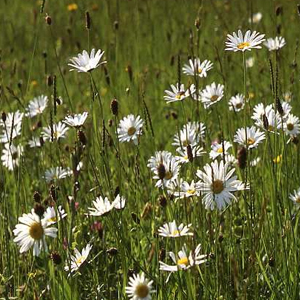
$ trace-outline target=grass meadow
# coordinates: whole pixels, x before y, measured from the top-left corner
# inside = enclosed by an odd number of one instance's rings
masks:
[[[300,299],[299,252],[300,162],[298,136],[300,132],[299,37],[300,19],[296,1],[290,0],[227,0],[155,0],[15,1],[1,0],[0,7],[0,134],[0,299],[69,300],[90,299],[177,300],[208,299]],[[244,34],[249,30],[263,34],[255,46],[253,39],[236,40],[235,51],[228,50],[228,36],[239,30]],[[105,51],[94,61],[89,58],[73,59],[85,50],[89,55],[93,49]],[[194,73],[189,75],[185,68],[196,59],[211,61],[211,67],[196,63]],[[283,37],[285,41],[272,50],[261,39]],[[221,85],[219,92],[206,89],[214,82]],[[240,102],[228,102],[238,94]]]

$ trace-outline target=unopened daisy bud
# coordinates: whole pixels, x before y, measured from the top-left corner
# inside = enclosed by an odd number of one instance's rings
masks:
[[[241,169],[245,169],[246,168],[247,160],[247,151],[245,147],[243,147],[238,150],[237,160],[238,158],[238,165]]]
[[[6,122],[6,120],[7,116],[5,112],[2,112],[1,118],[4,123]]]
[[[53,84],[53,77],[50,75],[48,75],[47,78],[47,83],[48,87],[51,87]]]
[[[52,20],[50,16],[46,16],[45,20],[48,25],[51,25],[52,24]]]
[[[159,259],[160,261],[164,261],[164,260],[166,256],[166,252],[165,248],[161,248],[159,252]]]
[[[39,203],[36,203],[34,207],[34,211],[41,219],[44,214],[45,210],[44,206]]]
[[[79,141],[83,144],[81,145],[86,145],[87,141],[86,137],[83,131],[81,130],[79,130],[77,134],[78,136]]]
[[[200,19],[198,18],[196,18],[195,22],[195,26],[198,31],[200,28],[201,22],[200,24]]]
[[[157,168],[158,176],[160,180],[163,180],[164,179],[166,174],[166,170],[164,164],[162,163],[161,162]]]
[[[276,104],[277,110],[282,117],[284,115],[284,111],[280,101],[278,97],[276,100]]]
[[[138,214],[132,213],[131,212],[131,216],[133,220],[136,224],[140,224],[140,220],[137,215]]]
[[[62,259],[59,253],[54,251],[50,254],[50,257],[54,264],[57,265],[61,264],[62,260]]]
[[[118,252],[117,248],[111,247],[113,248],[110,248],[106,251],[109,255],[114,256],[118,254]]]
[[[160,195],[159,198],[159,202],[162,207],[166,207],[167,205],[167,199],[164,195]]]
[[[119,22],[117,21],[115,21],[114,24],[114,29],[117,30],[118,30],[119,26]]]
[[[151,214],[152,210],[152,204],[148,202],[145,204],[142,214],[141,213],[141,217],[144,219],[146,218]]]
[[[91,20],[90,15],[88,11],[85,12],[86,27],[87,30],[90,30],[91,24]]]
[[[269,123],[267,118],[265,114],[263,114],[263,125],[266,130],[268,130],[269,126]]]
[[[40,193],[37,191],[35,191],[33,197],[35,202],[40,203],[42,198]]]
[[[110,107],[113,115],[117,116],[118,115],[118,111],[119,105],[117,99],[113,99],[111,102]]]
[[[190,162],[193,162],[193,155],[191,145],[189,145],[191,144],[187,145],[187,155]]]

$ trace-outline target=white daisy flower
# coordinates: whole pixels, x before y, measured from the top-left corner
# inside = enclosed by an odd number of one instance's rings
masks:
[[[44,127],[42,133],[44,140],[55,141],[60,140],[58,139],[64,138],[66,137],[66,133],[69,129],[64,123],[60,122],[56,123],[58,124],[53,124],[52,129],[50,124],[48,127]],[[53,129],[53,133],[52,131]]]
[[[230,142],[224,141],[222,143],[214,142],[211,146],[210,158],[213,160],[220,156],[223,157],[223,156],[228,154],[228,149],[232,147],[232,144]]]
[[[245,102],[245,97],[243,95],[239,94],[235,95],[237,96],[232,96],[229,101],[228,103],[229,105],[229,110],[232,111],[238,112],[240,111],[244,108]]]
[[[207,77],[207,71],[208,71],[213,68],[213,64],[212,62],[208,60],[204,60],[202,63],[199,58],[194,58],[196,59],[189,59],[189,65],[187,64],[186,63],[182,69],[184,74],[194,76],[198,76],[202,78],[203,77]]]
[[[92,49],[90,55],[89,55],[87,51],[83,50],[82,54],[79,53],[77,57],[72,57],[74,58],[70,59],[71,63],[67,64],[72,67],[74,67],[69,71],[77,70],[75,71],[82,72],[89,72],[93,70],[102,64],[106,64],[106,61],[100,62],[101,59],[104,53],[105,52],[100,49],[95,53],[95,49]]]
[[[246,32],[244,37],[243,34],[241,30],[238,30],[238,34],[237,35],[234,31],[232,35],[228,34],[227,37],[227,41],[225,42],[226,46],[225,50],[234,51],[234,52],[239,51],[244,51],[248,50],[250,51],[255,48],[257,49],[261,49],[261,48],[260,44],[265,40],[264,37],[265,35],[255,31],[252,32],[249,30]]]
[[[167,102],[168,103],[179,101],[181,101],[190,96],[195,92],[195,86],[193,83],[189,88],[185,89],[184,84],[181,84],[179,88],[179,84],[177,83],[175,87],[175,85],[171,85],[171,87],[172,91],[166,90],[165,89],[165,93],[168,94],[164,96],[164,98]]]
[[[39,114],[44,113],[42,112],[46,109],[48,101],[48,97],[43,95],[39,96],[30,101],[27,108],[26,109],[26,116],[31,118]]]
[[[255,123],[258,127],[262,127],[261,128],[273,133],[281,128],[282,122],[280,114],[273,109],[267,109],[262,119],[257,119]],[[265,127],[265,122],[267,121],[268,128],[267,126],[267,130]],[[266,121],[264,121],[264,117],[265,119]]]
[[[17,126],[17,125],[22,123],[22,118],[23,120],[24,113],[20,113],[18,109],[16,112],[14,112],[6,114],[6,118],[5,123],[1,118],[0,121],[0,126],[1,126],[7,130],[10,131],[11,128]]]
[[[121,120],[120,121],[117,131],[118,137],[120,142],[128,142],[133,141],[136,146],[138,143],[139,136],[142,135],[142,129],[144,122],[140,117],[139,114],[136,118],[133,114],[131,114],[126,117],[125,117]]]
[[[41,138],[39,137],[32,137],[32,139],[28,141],[28,144],[30,148],[41,147],[42,147],[42,145]]]
[[[176,151],[178,152],[180,156],[175,156],[176,159],[181,163],[186,163],[190,162],[188,155],[188,151],[186,146],[184,149],[179,148],[178,147]],[[191,148],[191,151],[193,159],[194,159],[197,157],[203,156],[206,153],[203,148],[199,146],[194,146],[196,147]]]
[[[233,191],[234,192],[245,189],[245,185],[239,180],[237,180],[237,176],[233,176],[235,169],[228,170],[229,166],[226,162],[224,165],[223,160],[219,162],[216,160],[210,164],[206,164],[204,167],[204,171],[198,170],[196,174],[200,179],[200,181],[196,183],[197,188],[203,197],[202,201],[205,205],[205,209],[210,209],[212,210],[216,208],[220,210],[224,209],[226,206],[231,204],[232,200],[237,201],[237,198],[233,195]]]
[[[284,38],[282,37],[275,37],[275,39],[271,38],[269,38],[263,43],[269,50],[270,51],[278,50],[285,46],[286,44],[286,42]]]
[[[218,84],[217,86],[215,82],[214,81],[211,85],[207,85],[204,90],[200,92],[200,99],[203,104],[205,109],[209,108],[212,105],[216,103],[222,99],[224,94],[224,85]]]
[[[188,182],[180,180],[178,182],[178,179],[170,191],[170,188],[168,191],[169,193],[174,195],[177,199],[187,198],[195,196],[199,196],[201,194],[197,191],[196,186],[196,185],[193,179],[190,184]]]
[[[125,198],[120,196],[121,195],[117,195],[117,196],[113,202],[112,203],[107,199],[109,198],[105,197],[104,200],[101,196],[96,198],[95,202],[94,200],[93,203],[94,207],[90,208],[88,208],[89,212],[88,215],[95,216],[101,216],[108,213],[109,212],[113,209],[115,208],[115,209],[119,210],[124,208],[126,203],[126,199]]]
[[[287,135],[294,136],[298,135],[300,133],[300,129],[299,118],[293,115],[294,114],[289,114],[289,115],[285,123],[284,124],[284,130]]]
[[[82,112],[84,113],[80,114],[69,115],[65,117],[65,120],[63,120],[64,123],[72,127],[76,127],[78,128],[82,126],[86,120],[88,116],[88,112]]]
[[[49,183],[56,180],[65,178],[70,175],[69,171],[70,171],[69,169],[65,169],[61,167],[54,167],[45,171],[44,178],[45,179],[47,183]]]
[[[8,143],[4,145],[4,149],[2,150],[2,154],[1,159],[3,166],[7,167],[9,170],[13,170],[15,167],[19,165],[19,161],[21,156],[23,152],[23,147],[19,145],[18,146],[12,145],[14,144],[9,145],[9,143]]]
[[[51,225],[56,223],[67,216],[67,214],[64,209],[60,206],[57,207],[57,212],[55,208],[55,207],[51,206],[53,207],[48,207],[44,213],[43,217],[43,221],[47,222],[48,225]]]
[[[256,158],[250,161],[250,166],[253,167],[257,166],[261,160],[261,158],[259,157]]]
[[[250,57],[246,59],[246,67],[248,68],[252,68],[253,67],[255,62],[255,58],[254,57]]]
[[[193,233],[189,231],[192,224],[185,225],[182,223],[177,227],[175,219],[173,222],[170,222],[165,224],[158,229],[159,235],[165,237],[171,237],[176,238],[174,237],[189,236],[193,236]]]
[[[87,245],[84,249],[83,247],[81,254],[75,247],[74,252],[75,255],[71,255],[71,261],[66,263],[66,265],[64,268],[64,270],[70,273],[77,271],[81,265],[85,262],[92,248],[92,245],[88,244]]]
[[[256,24],[260,22],[262,18],[262,13],[258,12],[256,13],[254,13],[251,18],[248,19],[248,22],[251,23],[253,22],[253,24]]]
[[[251,126],[253,127],[239,128],[237,131],[234,137],[234,142],[236,142],[241,145],[244,146],[249,149],[256,148],[258,147],[259,143],[261,143],[265,138],[265,134],[258,129],[255,128],[255,126]]]
[[[145,276],[143,272],[141,275],[137,275],[133,274],[133,276],[129,278],[129,285],[125,288],[126,292],[130,298],[132,300],[150,300],[152,299],[151,295],[154,291],[153,289],[152,291],[152,286],[153,280],[149,281]]]
[[[300,188],[296,189],[298,190],[294,190],[293,195],[292,192],[289,196],[290,200],[292,200],[296,206],[297,207],[299,208],[300,206]]]
[[[21,135],[21,123],[19,123],[13,127],[8,128],[4,128],[2,131],[2,134],[0,136],[0,143],[9,143],[18,136]]]
[[[42,249],[45,251],[48,251],[47,244],[45,239],[46,235],[56,239],[57,234],[57,228],[52,227],[48,228],[49,224],[44,219],[40,220],[39,216],[34,212],[33,208],[30,214],[23,214],[22,217],[17,218],[21,224],[17,224],[13,232],[15,236],[14,240],[20,247],[20,253],[27,252],[33,245],[33,255],[38,256]]]

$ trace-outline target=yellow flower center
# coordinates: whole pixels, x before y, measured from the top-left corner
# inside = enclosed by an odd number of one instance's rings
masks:
[[[248,146],[249,145],[253,145],[255,142],[256,141],[252,138],[248,138],[247,141]]]
[[[211,186],[211,188],[214,194],[220,194],[224,189],[224,185],[223,181],[222,181],[218,179],[217,179],[215,180],[214,180]]]
[[[136,132],[136,128],[135,127],[131,127],[127,130],[129,131],[127,132],[129,136],[131,136]]]
[[[183,265],[187,266],[189,263],[189,261],[187,257],[184,257],[180,259],[177,261],[178,266],[179,265]]]
[[[296,197],[298,198],[295,200],[295,202],[300,204],[300,197]]]
[[[244,42],[237,45],[238,50],[239,49],[244,49],[245,47],[249,47],[250,45],[250,43],[246,42]]]
[[[180,235],[180,231],[176,230],[175,229],[172,233],[173,236],[178,235]]]
[[[78,265],[79,266],[80,265],[84,262],[85,258],[84,256],[79,256],[81,257],[77,258],[75,262],[77,266]]]
[[[51,217],[53,218],[49,218],[48,221],[49,222],[57,222],[57,218],[55,217]]]
[[[73,3],[74,4],[69,4],[67,7],[68,11],[74,11],[78,9],[78,8],[77,4]]]
[[[292,131],[294,129],[294,125],[292,123],[288,123],[287,125],[287,129],[290,131]]]
[[[218,95],[214,95],[212,96],[211,96],[210,100],[213,102],[217,100],[218,99]]]
[[[168,180],[172,178],[173,177],[173,173],[171,171],[167,171],[165,175],[165,179]]]
[[[277,157],[273,159],[273,162],[276,163],[280,163],[282,159],[282,155],[278,155]]]
[[[43,227],[42,227],[41,223],[37,222],[34,222],[34,223],[30,225],[29,231],[29,235],[35,240],[39,240],[43,237],[44,231]]]
[[[176,99],[180,100],[185,93],[186,92],[181,91],[183,92],[178,92],[175,97]]]
[[[143,298],[147,297],[149,293],[149,289],[147,285],[143,283],[139,283],[141,284],[138,284],[135,290],[136,297],[137,295],[138,297],[143,299]]]
[[[270,131],[274,131],[274,126],[270,125],[268,127],[269,132]]]
[[[217,153],[223,153],[223,147],[221,147],[217,149]]]
[[[202,73],[203,70],[200,68],[198,68],[198,73]]]
[[[195,194],[196,192],[196,190],[194,189],[191,189],[187,190],[187,193],[191,195]]]

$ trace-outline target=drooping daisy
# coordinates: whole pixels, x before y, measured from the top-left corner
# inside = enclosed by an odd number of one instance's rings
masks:
[[[69,170],[70,169],[65,169],[61,167],[54,167],[45,171],[45,173],[44,177],[47,183],[49,183],[56,180],[65,178],[70,175]]]
[[[125,117],[121,120],[120,121],[117,131],[118,137],[120,142],[128,142],[133,141],[136,146],[138,143],[139,136],[142,135],[142,129],[144,122],[140,117],[139,114],[136,118],[133,114],[131,114],[126,117]]]
[[[68,125],[72,127],[74,127],[78,128],[82,126],[86,120],[88,116],[88,112],[83,112],[82,114],[78,114],[70,115],[66,116],[64,121],[63,122]]]
[[[175,85],[171,85],[171,87],[172,91],[166,90],[165,89],[165,93],[168,94],[164,96],[164,98],[167,102],[168,103],[179,101],[181,101],[195,93],[195,86],[193,83],[189,88],[185,89],[184,84],[181,84],[179,88],[179,84],[177,83],[175,87]]]
[[[89,55],[87,51],[83,50],[82,54],[79,53],[77,57],[72,57],[74,58],[70,59],[71,63],[67,64],[74,68],[70,69],[70,71],[77,70],[75,71],[82,72],[89,72],[93,70],[102,64],[106,64],[106,61],[99,62],[104,54],[104,53],[105,52],[100,49],[95,53],[95,49],[92,49],[90,55]]]
[[[151,294],[155,291],[153,290],[152,289],[152,285],[153,281],[152,280],[150,281],[145,277],[144,273],[141,273],[141,275],[137,274],[137,275],[133,274],[133,276],[129,278],[129,285],[124,289],[126,289],[126,293],[131,300],[150,300],[152,299]]]
[[[232,147],[232,144],[230,142],[224,141],[220,143],[216,142],[214,142],[211,146],[210,158],[214,160],[215,159],[220,156],[223,157],[223,156],[228,154],[228,149]]]
[[[57,228],[49,227],[47,226],[51,225],[43,219],[40,220],[40,218],[34,211],[34,209],[32,209],[31,213],[25,214],[18,218],[20,224],[17,224],[13,232],[15,236],[14,240],[20,247],[20,253],[27,252],[33,245],[33,255],[38,256],[42,249],[47,252],[47,244],[45,239],[46,235],[56,239],[57,233]]]
[[[200,92],[200,99],[203,104],[205,109],[209,108],[212,105],[216,103],[222,99],[224,94],[224,85],[218,84],[217,86],[215,82],[214,81],[211,85],[207,85],[204,90]]]
[[[184,225],[182,222],[178,227],[177,225],[175,219],[174,221],[167,223],[160,227],[158,230],[159,235],[165,237],[173,237],[173,238],[177,237],[186,236],[193,236],[193,233],[189,231],[192,224]]]
[[[196,184],[198,190],[203,196],[202,200],[204,204],[206,209],[210,209],[212,210],[216,208],[220,210],[224,209],[226,206],[231,204],[232,200],[237,201],[237,199],[232,192],[234,192],[245,189],[245,185],[239,180],[237,180],[237,176],[233,176],[235,169],[228,170],[229,166],[226,162],[224,165],[223,160],[219,162],[216,160],[210,164],[206,164],[204,167],[204,171],[198,170],[196,174],[200,179]]]
[[[292,200],[298,209],[299,207],[300,209],[300,188],[296,189],[298,190],[294,190],[293,195],[292,192],[289,196],[290,200]]]
[[[85,262],[92,248],[92,245],[88,244],[87,245],[84,249],[83,247],[81,254],[75,247],[74,252],[75,255],[71,255],[71,261],[66,263],[66,265],[64,269],[71,274],[73,272],[77,271],[81,265]]]
[[[8,143],[4,145],[4,149],[2,150],[2,154],[1,158],[2,164],[10,170],[12,170],[17,166],[19,165],[19,161],[21,156],[23,152],[23,147],[19,145],[18,146],[12,145],[14,144],[9,145],[9,143]]]
[[[186,63],[182,69],[184,74],[193,76],[206,77],[207,75],[207,71],[208,71],[213,68],[213,64],[212,62],[208,60],[204,60],[202,63],[199,58],[194,58],[196,59],[189,59],[189,65],[187,64]]]
[[[89,212],[88,215],[95,216],[101,216],[109,212],[113,209],[115,208],[115,209],[119,210],[124,208],[126,203],[126,199],[125,198],[120,196],[121,195],[117,195],[117,196],[113,202],[112,203],[107,199],[109,198],[105,197],[104,200],[101,196],[97,197],[95,201],[93,201],[93,203],[94,207],[90,208],[91,207],[88,208]]]
[[[178,253],[178,259],[173,252],[169,252],[169,255],[172,260],[175,264],[176,265],[169,265],[163,262],[159,262],[160,266],[160,270],[170,272],[175,272],[181,270],[186,270],[196,265],[204,264],[207,260],[207,255],[202,255],[200,254],[201,248],[201,244],[198,244],[195,250],[194,251],[190,251],[189,256],[187,253],[187,249],[185,244],[180,251]]]
[[[67,216],[67,215],[65,211],[62,207],[63,206],[58,206],[56,211],[55,207],[51,206],[53,207],[48,207],[44,213],[43,218],[44,221],[48,223],[48,225],[51,225],[56,223]]]
[[[43,95],[39,96],[30,101],[27,108],[26,109],[26,116],[31,118],[39,114],[44,113],[42,112],[46,109],[48,101],[48,97]]]
[[[278,50],[285,46],[286,44],[286,42],[284,38],[282,37],[275,37],[275,39],[271,38],[269,38],[263,43],[269,50],[270,51]]]
[[[287,135],[294,136],[298,135],[300,133],[300,129],[299,118],[293,115],[294,114],[289,114],[289,115],[285,123],[284,124],[284,130]]]
[[[44,127],[42,133],[44,140],[54,141],[58,141],[59,139],[64,138],[66,137],[66,133],[69,129],[64,123],[60,122],[56,123],[58,124],[53,124],[53,126],[49,125],[48,127]]]
[[[265,138],[265,134],[258,129],[255,128],[255,126],[251,126],[253,127],[239,128],[237,131],[234,137],[234,142],[236,142],[241,145],[247,147],[248,149],[257,148],[260,142],[261,143]]]
[[[234,31],[232,35],[228,34],[227,37],[227,41],[225,42],[226,46],[225,50],[234,51],[234,52],[239,51],[244,51],[248,50],[250,51],[255,48],[257,49],[261,49],[261,48],[260,44],[265,40],[264,37],[265,35],[255,31],[252,32],[249,30],[246,32],[244,37],[243,34],[241,30],[238,30],[238,34],[237,35]]]
[[[239,94],[235,95],[237,96],[232,96],[229,101],[228,103],[229,105],[229,110],[232,111],[238,112],[240,111],[244,108],[245,102],[245,97],[243,95]]]

